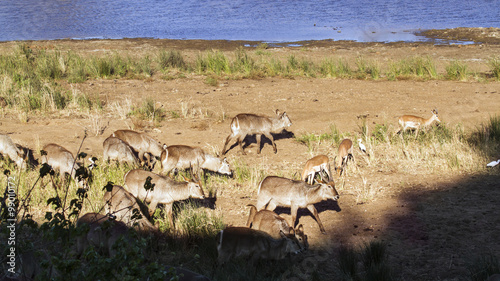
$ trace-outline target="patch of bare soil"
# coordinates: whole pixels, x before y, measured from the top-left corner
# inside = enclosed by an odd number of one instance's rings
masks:
[[[293,123],[289,134],[277,137],[278,154],[274,154],[269,142],[265,142],[261,154],[257,156],[255,142],[247,144],[245,157],[235,145],[227,154],[230,162],[241,161],[251,166],[269,166],[270,174],[285,169],[295,169],[299,174],[305,161],[311,157],[307,147],[293,140],[292,134],[329,132],[330,125],[334,123],[341,132],[360,132],[361,117],[365,117],[371,131],[376,124],[386,123],[396,125],[397,117],[403,114],[413,114],[428,118],[432,109],[438,109],[441,120],[451,126],[463,124],[466,129],[473,129],[500,113],[500,88],[498,82],[406,81],[376,81],[305,78],[290,79],[270,78],[255,80],[220,80],[216,87],[204,84],[204,78],[193,75],[187,79],[164,80],[157,78],[145,80],[98,80],[72,85],[74,90],[98,96],[106,103],[108,110],[101,117],[104,124],[108,124],[103,135],[90,135],[83,145],[83,151],[98,157],[102,156],[102,142],[112,131],[135,126],[130,119],[118,119],[109,106],[129,100],[134,104],[139,104],[146,98],[152,98],[162,105],[167,113],[174,111],[181,114],[180,118],[169,118],[154,129],[150,127],[139,128],[163,143],[200,146],[210,152],[221,150],[223,142],[230,132],[229,126],[232,116],[244,112],[272,115],[275,109],[286,111]],[[311,249],[288,274],[288,278],[307,279],[313,271],[317,270],[326,277],[333,275],[338,246],[343,245],[360,246],[372,240],[381,240],[387,243],[392,268],[398,280],[461,280],[467,276],[466,265],[475,257],[488,252],[500,254],[500,216],[498,210],[500,203],[500,178],[497,171],[491,175],[398,173],[394,167],[376,167],[368,165],[361,154],[355,151],[357,160],[350,168],[361,170],[364,177],[348,175],[345,179],[336,181],[341,198],[336,202],[324,202],[316,206],[327,232],[324,236],[308,210],[300,210],[298,221],[303,224],[309,237]],[[274,55],[285,56],[298,53],[317,59],[335,55],[351,60],[361,56],[387,61],[414,55],[428,55],[443,63],[452,58],[471,62],[473,68],[483,71],[485,59],[500,53],[497,45],[447,46],[435,46],[427,43],[365,44],[350,42],[317,42],[302,48],[285,47],[268,49]],[[77,150],[85,127],[90,128],[93,121],[84,113],[72,112],[30,116],[28,123],[21,122],[15,113],[9,112],[0,118],[1,131],[9,134],[15,142],[37,149],[50,142],[58,143],[73,151]],[[127,39],[123,40],[54,41],[32,42],[36,46],[91,53],[105,49],[120,52],[142,52],[160,47],[179,49],[194,57],[200,50],[215,48],[232,52],[244,42],[155,40],[147,39]],[[256,185],[242,190],[254,190],[250,192],[220,189],[215,206],[223,211],[225,221],[231,225],[245,225],[248,213],[247,203],[255,203]],[[352,189],[357,186],[364,186],[375,191],[369,200],[358,200]],[[0,43],[0,51],[9,52],[17,43]],[[286,219],[290,220],[289,208],[278,209]],[[327,153],[333,157],[337,152],[333,146]]]

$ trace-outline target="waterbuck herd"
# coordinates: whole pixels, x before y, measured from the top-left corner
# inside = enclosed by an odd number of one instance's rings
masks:
[[[110,255],[114,255],[113,244],[131,228],[141,231],[158,233],[157,228],[149,219],[159,204],[164,206],[170,227],[174,228],[172,208],[174,202],[194,198],[203,200],[205,196],[200,175],[201,171],[206,170],[226,176],[232,176],[230,164],[226,158],[210,155],[201,148],[184,145],[165,145],[144,133],[128,130],[117,130],[103,141],[103,161],[125,163],[133,168],[124,175],[124,185],[109,185],[103,199],[103,203],[106,214],[90,213],[85,214],[78,219],[77,225],[88,225],[88,232],[77,239],[77,253],[81,254],[90,245],[101,247]],[[284,259],[287,255],[299,253],[309,248],[303,225],[298,223],[297,213],[299,208],[307,208],[314,217],[322,233],[326,232],[314,204],[329,200],[337,201],[339,196],[334,183],[330,167],[329,157],[325,155],[318,155],[306,161],[300,180],[268,175],[260,182],[255,205],[249,204],[250,212],[246,226],[229,226],[219,232],[214,242],[218,250],[217,268],[236,258],[246,258],[253,262],[262,259]],[[276,116],[270,117],[252,114],[237,114],[230,123],[231,134],[225,140],[221,155],[225,155],[232,148],[227,145],[235,139],[242,152],[246,156],[242,144],[246,136],[256,135],[257,153],[261,153],[261,135],[266,136],[271,142],[275,154],[277,148],[272,134],[278,134],[293,124],[285,112],[276,111]],[[88,177],[78,177],[76,171],[84,167],[77,163],[71,152],[57,144],[51,143],[44,146],[41,155],[40,162],[48,164],[65,179],[73,180],[82,188],[89,189]],[[37,164],[27,160],[33,158],[29,149],[24,149],[14,143],[8,135],[0,133],[0,153],[5,158],[10,158],[19,168]],[[349,139],[343,139],[340,144],[334,162],[334,167],[338,176],[345,176],[345,169],[349,160],[353,159],[353,142]],[[409,115],[400,116],[401,131],[411,128],[418,130],[430,125],[434,121],[440,122],[435,109],[431,118],[427,119]],[[291,223],[273,211],[278,207],[290,208]],[[174,179],[178,171],[190,169],[191,179],[185,177],[180,181]],[[112,228],[108,231],[102,232],[100,225],[112,221]],[[162,169],[160,175],[152,171],[159,160]]]

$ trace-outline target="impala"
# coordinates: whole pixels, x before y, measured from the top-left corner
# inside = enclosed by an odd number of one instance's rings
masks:
[[[302,180],[312,184],[316,173],[319,173],[322,180],[324,180],[322,173],[326,173],[328,177],[328,181],[332,180],[330,165],[328,156],[324,155],[317,155],[306,162],[301,178]]]
[[[338,154],[335,159],[335,169],[340,177],[343,173],[347,165],[348,160],[350,159],[354,159],[353,154],[353,144],[351,140],[349,139],[343,139],[340,144],[338,150]]]
[[[402,130],[403,132],[409,129],[415,129],[415,139],[417,138],[419,130],[423,128],[425,128],[429,126],[435,121],[439,123],[441,122],[439,118],[438,117],[438,113],[436,109],[431,110],[432,115],[430,118],[426,119],[417,116],[411,115],[404,115],[400,117],[398,121],[399,121],[400,128],[399,129],[396,133],[400,133]]]
[[[227,137],[222,151],[222,155],[225,155],[226,151],[226,147],[230,141],[236,138],[243,155],[246,155],[242,146],[242,142],[247,135],[256,135],[258,150],[259,155],[261,151],[261,136],[264,135],[269,139],[270,139],[275,153],[277,153],[277,148],[271,133],[279,133],[284,129],[293,125],[286,112],[281,113],[276,109],[276,117],[268,117],[252,114],[238,114],[233,118],[230,126],[232,133]]]

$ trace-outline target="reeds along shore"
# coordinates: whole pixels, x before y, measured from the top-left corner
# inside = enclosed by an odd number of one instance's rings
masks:
[[[72,104],[85,108],[100,107],[100,101],[95,97],[89,97],[84,95],[76,96],[66,87],[61,87],[60,82],[79,83],[92,79],[132,78],[137,79],[171,79],[187,77],[193,74],[206,76],[205,83],[216,86],[219,80],[270,77],[314,77],[323,78],[387,80],[448,80],[471,81],[492,81],[500,79],[500,58],[493,56],[483,63],[487,65],[488,72],[478,72],[471,68],[465,61],[453,60],[446,63],[444,72],[438,72],[437,62],[427,56],[415,56],[395,61],[382,61],[360,57],[350,62],[340,56],[327,56],[319,61],[310,59],[305,56],[296,55],[280,58],[269,52],[265,43],[252,50],[238,49],[231,53],[214,50],[201,52],[194,58],[188,58],[179,51],[161,49],[139,56],[135,56],[114,52],[97,55],[82,54],[72,51],[63,51],[32,49],[28,44],[21,44],[11,54],[0,54],[0,96],[4,105],[24,110],[53,110],[62,109]]]

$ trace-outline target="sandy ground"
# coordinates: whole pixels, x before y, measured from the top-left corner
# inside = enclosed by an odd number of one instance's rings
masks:
[[[396,126],[397,117],[403,114],[414,114],[429,118],[431,109],[438,108],[440,119],[448,125],[463,124],[466,129],[473,129],[500,113],[500,82],[408,81],[376,81],[306,78],[287,79],[279,78],[268,78],[256,80],[220,80],[216,87],[205,84],[204,78],[193,75],[185,79],[165,80],[155,78],[146,80],[95,80],[72,85],[74,90],[97,95],[108,105],[129,100],[136,105],[148,97],[154,98],[167,111],[186,112],[186,117],[168,118],[154,129],[148,126],[142,127],[129,118],[120,120],[111,110],[102,117],[104,124],[108,124],[102,136],[90,135],[84,143],[83,151],[99,157],[102,153],[102,142],[114,130],[134,127],[146,132],[163,143],[201,146],[209,152],[221,150],[224,140],[230,132],[229,123],[234,115],[244,112],[272,115],[275,109],[286,111],[293,123],[289,131],[294,134],[329,132],[330,125],[335,124],[341,132],[360,133],[361,118],[365,117],[370,130],[377,124],[387,123]],[[391,167],[368,167],[364,161],[356,161],[356,168],[364,170],[365,183],[361,177],[347,177],[338,202],[325,202],[317,205],[320,217],[327,230],[327,235],[321,235],[317,224],[307,210],[299,212],[299,221],[306,229],[311,247],[304,260],[289,272],[290,277],[305,278],[317,268],[325,274],[332,274],[339,245],[357,245],[374,240],[382,240],[388,244],[389,256],[393,270],[400,280],[462,280],[467,274],[466,266],[474,257],[491,252],[499,256],[500,248],[500,216],[498,210],[500,202],[500,178],[496,172],[491,175],[394,173]],[[438,67],[442,70],[445,64],[454,59],[468,62],[470,69],[486,72],[485,59],[500,55],[500,44],[453,45],[436,46],[428,43],[395,43],[391,44],[321,41],[304,43],[305,47],[284,47],[267,49],[275,56],[295,54],[319,60],[326,56],[339,56],[351,61],[360,56],[386,62],[414,55],[429,56],[439,63]],[[27,123],[21,122],[15,113],[5,113],[0,120],[1,131],[9,134],[13,140],[36,149],[51,141],[60,144],[72,151],[76,151],[83,135],[84,127],[91,128],[91,120],[86,115],[77,111],[30,116]],[[246,42],[153,40],[149,39],[125,39],[127,40],[51,41],[33,43],[41,48],[72,50],[88,54],[110,50],[138,54],[160,47],[180,50],[189,57],[195,57],[201,50],[218,49],[230,52]],[[257,155],[255,142],[247,146],[248,155],[242,156],[238,147],[233,147],[227,154],[229,160],[270,167],[271,172],[286,169],[300,170],[304,162],[311,156],[306,146],[300,144],[288,135],[277,138],[278,153],[274,154],[269,142],[264,143],[262,154]],[[247,204],[255,202],[255,193],[233,191],[218,193],[216,207],[224,211],[224,218],[229,225],[244,225],[248,212]],[[350,187],[364,184],[376,186],[377,194],[372,200],[358,204]],[[0,52],[9,52],[18,43],[0,43]],[[286,219],[290,220],[289,209],[279,210]],[[336,148],[326,152],[333,156]]]

